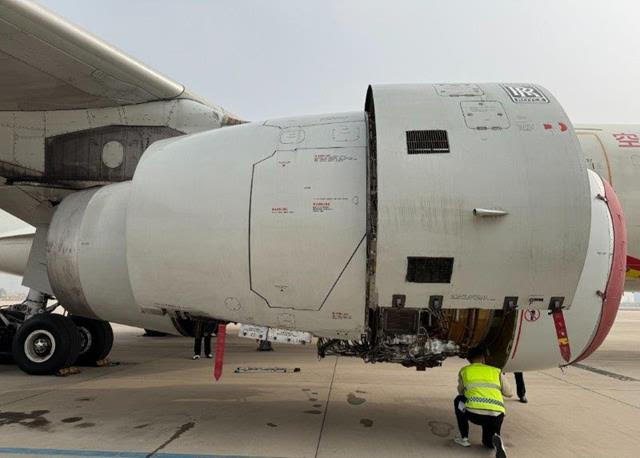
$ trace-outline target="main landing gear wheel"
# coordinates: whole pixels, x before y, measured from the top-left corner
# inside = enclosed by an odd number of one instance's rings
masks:
[[[89,366],[95,366],[97,362],[105,359],[112,349],[113,341],[113,332],[109,322],[76,316],[70,316],[71,319],[78,329],[80,336],[80,353],[77,362],[78,365]]]
[[[54,374],[61,369],[73,365],[78,357],[80,349],[80,335],[74,323],[67,317],[56,314],[39,314],[25,321],[17,331],[12,343],[12,355],[15,362],[24,372],[34,375],[45,375]]]

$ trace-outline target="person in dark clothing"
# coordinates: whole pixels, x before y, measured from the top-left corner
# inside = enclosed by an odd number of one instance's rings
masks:
[[[526,396],[526,391],[524,379],[522,372],[514,372],[515,378],[517,395],[521,403],[528,403],[528,400]]]
[[[211,349],[211,340],[212,336],[215,332],[217,324],[216,322],[197,320],[194,331],[195,335],[194,344],[194,354],[192,359],[196,360],[200,358],[202,347],[202,342],[204,339],[204,353],[207,358],[214,358]]]
[[[259,340],[258,343],[257,351],[273,351],[273,348],[271,342],[267,340]]]
[[[495,416],[478,414],[465,410],[464,406],[466,398],[461,394],[455,398],[454,403],[457,421],[461,438],[468,438],[469,432],[469,422],[482,427],[482,444],[488,448],[494,448],[493,439],[494,434],[500,435],[504,415]],[[466,447],[466,441],[461,440],[459,444]]]

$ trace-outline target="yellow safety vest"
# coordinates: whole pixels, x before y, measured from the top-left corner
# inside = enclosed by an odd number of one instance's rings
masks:
[[[479,363],[473,363],[461,369],[460,374],[464,387],[464,395],[466,399],[465,405],[467,408],[494,411],[505,413],[504,401],[502,395],[500,378],[501,370],[491,366]]]

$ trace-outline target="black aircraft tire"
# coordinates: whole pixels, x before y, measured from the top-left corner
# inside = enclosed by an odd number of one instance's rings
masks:
[[[24,372],[33,375],[46,375],[55,374],[58,370],[72,365],[79,353],[79,337],[77,329],[71,320],[64,316],[56,314],[40,314],[26,320],[17,331],[12,343],[12,355],[15,362]]]
[[[69,367],[75,364],[79,356],[81,348],[81,336],[79,330],[73,321],[69,316],[64,316],[63,324],[65,325],[69,333],[70,338],[72,341],[72,350],[69,354],[66,362],[64,367]]]
[[[95,366],[97,362],[107,357],[111,350],[113,345],[113,332],[110,323],[105,321],[76,316],[71,316],[71,318],[80,331],[82,341],[80,354],[77,360],[77,365],[90,366]]]
[[[13,335],[9,329],[5,328],[4,331],[4,335],[0,335],[0,365],[11,364],[15,364],[11,353],[12,351],[12,347]]]

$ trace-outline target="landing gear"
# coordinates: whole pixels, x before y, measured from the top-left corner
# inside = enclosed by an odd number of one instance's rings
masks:
[[[0,362],[14,361],[24,372],[34,375],[54,374],[75,364],[95,366],[109,354],[113,344],[113,333],[109,322],[76,316],[67,316],[51,313],[59,304],[47,305],[50,296],[31,289],[25,302],[0,309]]]
[[[76,316],[70,316],[71,319],[79,331],[80,337],[80,345],[79,356],[76,363],[79,365],[90,366],[94,366],[100,361],[104,360],[111,351],[113,343],[113,332],[109,322]]]
[[[26,373],[34,375],[44,375],[53,374],[63,368],[68,367],[74,364],[80,352],[80,333],[71,319],[62,315],[52,314],[40,314],[27,319],[18,329],[13,339],[12,348],[12,356],[17,365]]]

